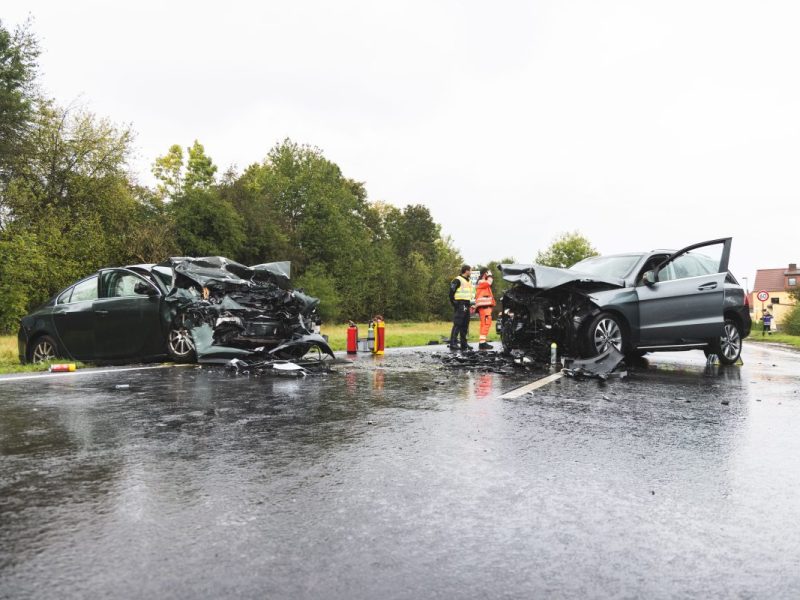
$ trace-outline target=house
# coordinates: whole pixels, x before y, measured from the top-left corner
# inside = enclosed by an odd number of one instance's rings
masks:
[[[754,322],[760,319],[765,308],[769,310],[779,325],[784,318],[794,306],[796,301],[791,295],[792,291],[800,291],[800,273],[796,263],[790,263],[787,268],[763,269],[757,270],[750,301],[751,311],[751,316]],[[757,298],[758,292],[762,290],[768,292],[769,298],[763,302]]]

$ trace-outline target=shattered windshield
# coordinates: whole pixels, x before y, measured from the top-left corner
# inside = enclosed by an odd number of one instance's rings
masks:
[[[162,266],[155,266],[152,270],[152,274],[158,278],[163,284],[167,290],[171,290],[172,284],[173,272],[171,268]]]
[[[577,263],[568,269],[600,277],[612,277],[622,279],[631,271],[641,258],[642,254],[633,254],[629,255],[607,256],[606,257],[598,256],[585,259]]]

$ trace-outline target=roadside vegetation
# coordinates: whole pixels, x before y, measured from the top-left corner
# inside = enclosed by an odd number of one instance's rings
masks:
[[[800,348],[800,335],[792,335],[782,332],[774,332],[770,335],[761,336],[761,332],[754,330],[749,337],[745,339],[745,342],[764,343],[773,343],[784,344],[799,348]]]
[[[427,345],[431,342],[441,343],[449,337],[453,322],[447,321],[433,321],[431,322],[387,322],[385,330],[387,348],[423,346]],[[322,325],[322,333],[329,336],[329,342],[334,351],[346,350],[346,339],[347,325]],[[469,342],[477,342],[479,333],[477,320],[470,323]],[[359,336],[362,340],[367,338],[367,324],[358,324],[359,330]],[[492,330],[489,334],[489,341],[497,341],[500,337]]]

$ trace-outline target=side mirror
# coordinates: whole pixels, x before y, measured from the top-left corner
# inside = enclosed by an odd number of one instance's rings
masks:
[[[647,270],[643,275],[642,279],[645,285],[652,286],[656,284],[656,279],[655,272],[651,270]]]
[[[139,295],[145,295],[149,296],[156,295],[157,291],[151,286],[141,281],[140,281],[135,284],[134,288],[134,292]]]

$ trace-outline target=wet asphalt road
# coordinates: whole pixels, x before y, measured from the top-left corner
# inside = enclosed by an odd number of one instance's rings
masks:
[[[691,597],[798,598],[800,586],[800,354],[772,347],[746,346],[744,367],[704,369],[702,352],[659,354],[625,380],[608,382],[562,380],[511,402],[498,396],[532,378],[443,371],[427,353],[395,351],[380,359],[365,357],[333,374],[303,379],[232,377],[220,369],[176,368],[116,372],[0,383],[0,598],[348,598]]]

